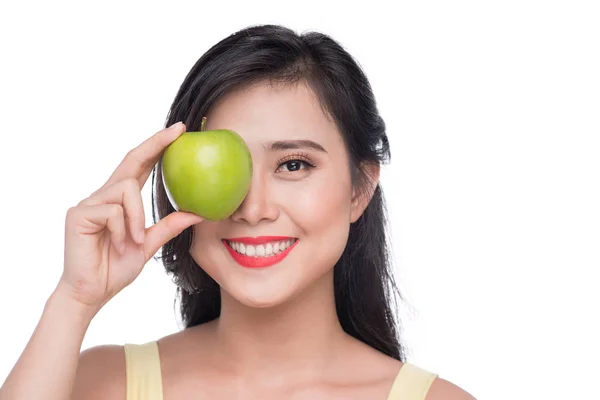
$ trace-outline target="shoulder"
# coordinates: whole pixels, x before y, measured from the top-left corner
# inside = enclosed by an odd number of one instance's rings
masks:
[[[91,400],[102,399],[125,399],[126,395],[126,372],[124,346],[120,345],[101,345],[88,348],[80,353],[78,365],[71,398],[74,400],[83,399]]]
[[[426,400],[477,400],[473,396],[458,386],[444,379],[438,377],[434,380],[426,397]]]

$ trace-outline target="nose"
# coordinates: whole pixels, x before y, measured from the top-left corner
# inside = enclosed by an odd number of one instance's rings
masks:
[[[275,221],[279,216],[279,208],[276,203],[274,196],[270,191],[269,185],[264,176],[256,171],[253,175],[251,184],[248,193],[241,204],[231,217],[234,222],[244,222],[250,225],[257,225],[260,221],[265,220]]]

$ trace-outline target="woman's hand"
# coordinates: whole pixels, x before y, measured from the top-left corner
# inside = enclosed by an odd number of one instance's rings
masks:
[[[90,196],[68,210],[66,217],[64,258],[64,270],[59,282],[58,289],[71,298],[87,307],[97,311],[120,291],[136,279],[147,262],[164,244],[190,226],[203,221],[202,217],[186,212],[173,212],[151,227],[145,229],[145,217],[140,191],[166,147],[185,131],[185,124],[178,123],[157,133],[129,152],[104,185]]]

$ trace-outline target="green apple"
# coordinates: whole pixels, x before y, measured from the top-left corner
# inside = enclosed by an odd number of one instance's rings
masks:
[[[200,131],[183,133],[165,149],[162,158],[162,177],[168,198],[175,210],[194,213],[206,219],[215,221],[227,218],[238,208],[246,196],[250,186],[253,168],[251,154],[246,144],[239,134],[231,130],[223,129],[205,131],[204,127],[206,120],[205,116],[201,123]]]

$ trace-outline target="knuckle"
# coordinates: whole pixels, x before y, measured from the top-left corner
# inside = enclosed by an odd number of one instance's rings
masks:
[[[144,164],[144,158],[140,152],[139,148],[137,147],[133,149],[132,149],[127,153],[125,158],[127,161],[139,166]]]
[[[71,219],[75,216],[78,211],[78,210],[77,206],[73,206],[69,208],[68,209],[66,213],[66,219]]]
[[[130,178],[126,178],[123,182],[124,187],[125,185],[125,190],[132,191],[140,191],[139,184],[137,180],[137,179],[133,177],[128,177]]]
[[[135,159],[136,157],[136,152],[137,148],[132,148],[126,153],[125,158],[128,159]]]
[[[121,205],[117,204],[111,204],[109,209],[109,213],[111,217],[121,217],[123,214],[123,209]]]
[[[164,224],[167,231],[171,231],[175,228],[174,227],[172,219],[168,218],[165,218],[164,220]]]

